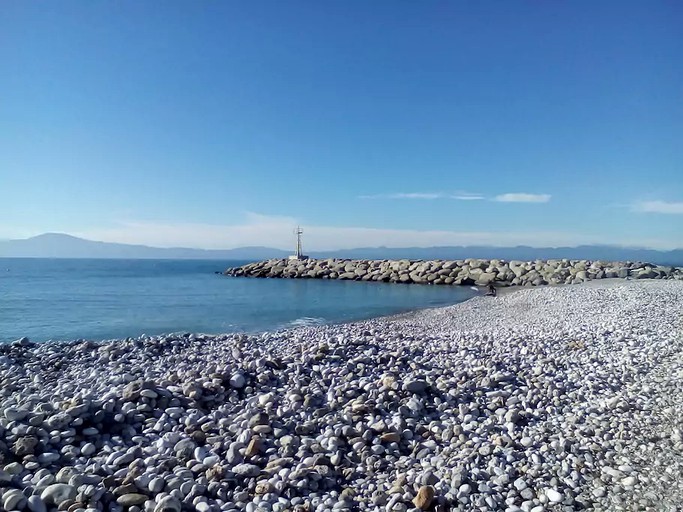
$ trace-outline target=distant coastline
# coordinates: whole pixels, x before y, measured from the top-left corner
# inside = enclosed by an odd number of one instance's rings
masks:
[[[619,261],[645,261],[659,265],[683,266],[683,248],[665,251],[604,245],[584,245],[573,247],[533,247],[525,246],[505,247],[483,246],[447,246],[394,248],[386,247],[367,247],[322,251],[306,251],[312,258],[321,259],[329,258],[379,260],[386,259],[399,260],[403,259],[418,260],[453,260],[471,258],[517,260],[527,261],[540,259],[545,260],[557,259]],[[14,240],[0,240],[0,258],[25,258],[118,259],[176,259],[243,260],[256,261],[288,257],[293,251],[261,246],[240,247],[231,249],[164,248],[94,241],[58,233],[48,233],[31,238]]]

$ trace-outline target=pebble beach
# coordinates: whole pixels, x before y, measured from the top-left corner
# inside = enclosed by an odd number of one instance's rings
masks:
[[[683,280],[594,281],[573,286],[524,288],[495,298],[480,296],[454,306],[348,324],[303,328],[252,335],[172,335],[97,342],[83,341],[35,344],[25,339],[0,346],[0,509],[8,511],[104,511],[159,512],[200,511],[296,512],[369,511],[468,511],[681,510],[683,489]]]

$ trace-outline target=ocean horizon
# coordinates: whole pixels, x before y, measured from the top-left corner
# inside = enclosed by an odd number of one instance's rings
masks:
[[[244,264],[249,260],[186,260],[3,258],[0,262],[0,343],[26,337],[37,342],[85,339],[94,341],[183,332],[219,333],[271,331],[307,325],[317,325],[357,321],[419,309],[459,303],[478,293],[466,287],[412,286],[381,283],[284,279],[255,279],[228,277],[215,273]]]

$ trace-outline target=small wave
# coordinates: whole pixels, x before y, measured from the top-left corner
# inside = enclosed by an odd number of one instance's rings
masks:
[[[287,325],[294,327],[299,327],[314,326],[321,325],[325,323],[325,319],[316,317],[303,317],[292,321]]]

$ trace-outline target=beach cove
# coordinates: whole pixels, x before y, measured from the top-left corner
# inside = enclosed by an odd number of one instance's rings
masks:
[[[478,297],[454,306],[347,324],[301,328],[257,334],[157,336],[105,342],[31,343],[26,340],[0,346],[1,409],[0,414],[0,492],[5,510],[259,511],[352,510],[402,511],[413,510],[675,510],[682,496],[682,472],[683,283],[673,280],[607,281],[575,286],[526,288],[497,298]]]
[[[214,273],[228,265],[242,265],[246,261],[184,260],[30,259],[3,259],[0,275],[0,344],[24,337],[36,342],[83,339],[97,341],[181,332],[213,333],[273,331],[296,326],[356,321],[413,310],[455,304],[479,293],[467,287],[455,288],[418,287],[404,288],[346,281],[226,279]]]

